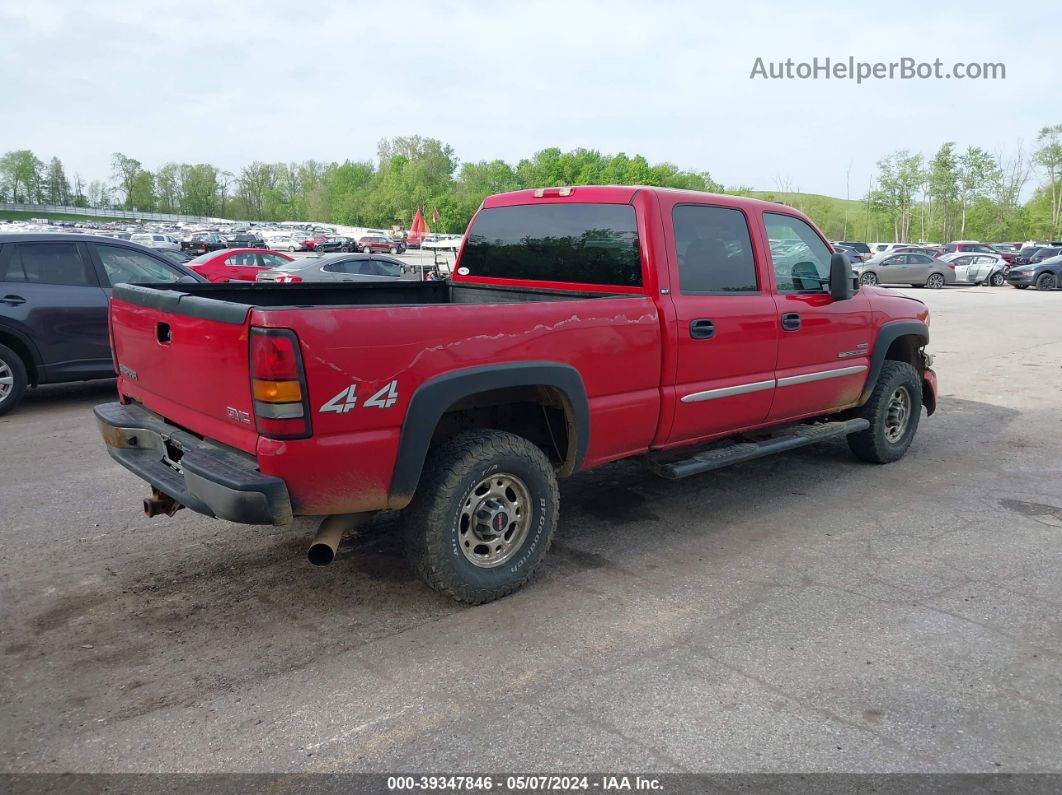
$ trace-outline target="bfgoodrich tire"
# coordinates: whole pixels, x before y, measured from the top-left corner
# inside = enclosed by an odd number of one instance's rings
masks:
[[[22,360],[16,352],[5,346],[0,345],[0,416],[15,408],[21,402],[28,384],[26,369]]]
[[[531,576],[547,552],[555,532],[559,507],[559,493],[553,467],[541,450],[527,440],[507,432],[486,430],[461,433],[430,451],[414,499],[402,516],[406,555],[415,569],[429,586],[461,603],[482,604],[504,597],[521,587]]]
[[[882,464],[896,461],[906,453],[916,433],[921,413],[922,399],[922,381],[915,368],[904,362],[887,360],[882,368],[869,401],[855,413],[855,417],[863,417],[871,423],[869,429],[847,436],[849,447],[856,456],[865,461]]]

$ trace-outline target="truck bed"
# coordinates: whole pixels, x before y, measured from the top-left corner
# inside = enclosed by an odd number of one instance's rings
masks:
[[[573,369],[582,383],[594,422],[583,461],[588,466],[645,449],[655,434],[659,413],[662,353],[659,317],[651,297],[640,294],[408,281],[382,284],[175,284],[115,287],[110,320],[122,402],[139,404],[169,422],[196,435],[256,456],[261,473],[290,481],[290,497],[296,514],[348,513],[391,506],[390,480],[410,402],[425,383],[452,373],[544,363]],[[256,432],[249,365],[249,342],[253,329],[291,330],[296,335],[305,371],[310,437],[277,441]],[[359,466],[336,458],[338,451],[357,449]]]
[[[243,323],[251,308],[294,309],[355,307],[418,306],[457,304],[497,304],[581,300],[596,298],[617,297],[616,293],[463,284],[457,285],[443,282],[396,281],[384,283],[300,283],[292,284],[174,283],[139,285],[117,285],[114,290],[115,298],[130,304],[177,314],[230,323]]]

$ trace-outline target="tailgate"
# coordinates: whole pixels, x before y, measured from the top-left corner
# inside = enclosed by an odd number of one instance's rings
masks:
[[[120,285],[115,288],[109,313],[112,343],[119,370],[119,393],[136,400],[173,423],[195,433],[249,453],[255,453],[258,435],[255,428],[249,376],[248,306],[141,286]]]

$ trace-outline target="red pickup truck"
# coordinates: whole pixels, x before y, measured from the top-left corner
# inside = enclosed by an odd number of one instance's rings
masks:
[[[922,406],[934,412],[937,388],[928,353],[928,309],[903,293],[858,285],[843,254],[836,254],[808,218],[789,207],[748,198],[652,188],[581,186],[518,191],[487,198],[471,222],[451,282],[320,285],[175,284],[115,287],[109,318],[120,401],[95,408],[111,456],[153,486],[144,508],[152,515],[183,507],[236,522],[286,524],[294,515],[327,517],[310,556],[318,563],[330,560],[351,514],[401,508],[408,558],[431,586],[462,602],[483,603],[508,594],[526,581],[549,548],[559,511],[557,478],[636,455],[660,475],[676,479],[842,435],[860,459],[884,464],[902,457],[913,440]]]

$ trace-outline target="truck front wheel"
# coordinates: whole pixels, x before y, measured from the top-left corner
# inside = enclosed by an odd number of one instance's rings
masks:
[[[460,602],[479,605],[506,596],[521,587],[531,576],[549,549],[556,526],[559,507],[559,493],[553,467],[541,450],[522,437],[502,431],[486,430],[460,433],[430,451],[417,492],[402,517],[407,558],[430,587]]]
[[[913,439],[919,423],[922,401],[922,384],[918,372],[907,362],[887,360],[883,365],[869,401],[855,412],[855,416],[867,419],[871,425],[865,430],[847,436],[850,449],[860,459],[875,463],[889,463],[897,460],[905,454]]]

